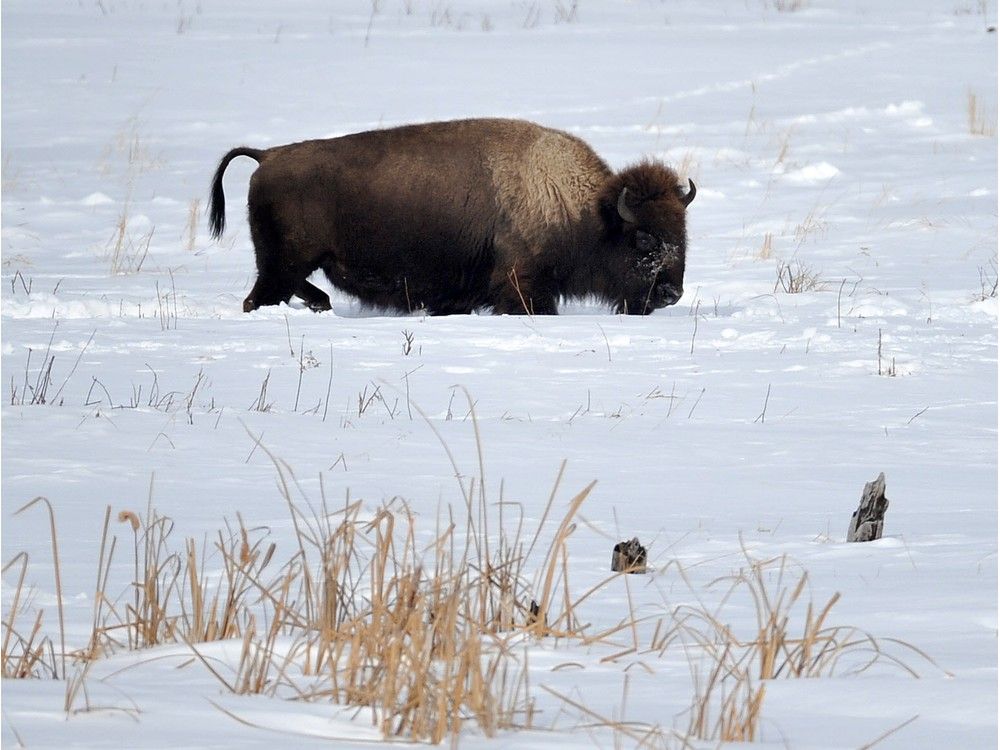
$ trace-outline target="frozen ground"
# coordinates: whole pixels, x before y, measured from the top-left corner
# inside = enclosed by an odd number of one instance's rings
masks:
[[[82,647],[89,636],[103,508],[145,510],[148,498],[177,524],[176,535],[200,538],[241,514],[248,524],[269,526],[278,545],[291,545],[289,522],[271,464],[249,433],[292,466],[309,496],[359,497],[372,507],[401,495],[433,532],[440,509],[461,501],[438,431],[468,477],[479,472],[465,388],[475,402],[490,494],[521,502],[529,519],[539,519],[563,458],[569,460],[556,508],[597,478],[571,543],[571,584],[582,593],[606,575],[612,542],[635,535],[648,545],[657,573],[628,581],[635,610],[650,614],[714,592],[706,584],[747,564],[739,538],[755,558],[787,554],[808,571],[815,602],[842,594],[829,620],[914,645],[934,659],[904,655],[921,679],[884,664],[861,675],[768,684],[760,732],[763,747],[857,748],[915,717],[876,745],[881,748],[995,748],[997,737],[997,300],[997,61],[995,4],[956,0],[911,2],[489,2],[393,0],[324,3],[202,0],[170,2],[3,2],[2,538],[4,563],[26,550],[35,593],[22,622],[42,607],[46,632],[57,634],[48,522],[38,508],[13,513],[39,494],[52,501],[58,527],[68,648]],[[233,145],[265,146],[401,123],[474,115],[520,116],[577,133],[617,168],[648,154],[673,162],[695,179],[684,298],[647,318],[617,317],[585,301],[566,304],[560,317],[386,317],[334,294],[334,312],[315,316],[298,305],[240,313],[254,270],[242,205],[252,164],[235,161],[226,177],[230,229],[220,243],[209,242],[203,216],[209,179],[221,155]],[[371,744],[371,726],[329,705],[231,696],[180,647],[102,660],[89,675],[92,711],[64,713],[65,684],[48,680],[3,681],[3,742],[13,747],[241,747],[308,742],[289,730]],[[532,686],[550,686],[604,716],[684,729],[691,698],[689,665],[683,658],[644,659],[650,671],[628,669],[635,657],[602,663],[606,650],[540,642],[529,647]],[[612,746],[612,733],[538,688],[538,731],[485,740],[469,730],[463,746]],[[862,486],[882,470],[889,481],[886,539],[865,546],[842,543]],[[587,602],[584,616],[597,630],[619,621],[627,595],[620,577]],[[818,276],[818,287],[791,295],[776,282],[779,262]],[[752,626],[751,611],[735,602],[725,614],[737,629]],[[13,568],[4,577],[4,618],[11,604]],[[46,405],[33,404],[52,362]],[[123,590],[130,568],[122,556],[115,570]],[[209,700],[259,726],[238,724]]]

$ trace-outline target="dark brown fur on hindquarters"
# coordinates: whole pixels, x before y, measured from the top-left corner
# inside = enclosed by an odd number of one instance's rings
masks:
[[[244,303],[245,312],[300,296],[313,310],[329,310],[329,298],[306,279],[319,268],[336,287],[371,305],[407,311],[423,309],[432,314],[466,313],[482,309],[511,314],[555,314],[559,297],[596,296],[618,311],[642,315],[676,302],[682,294],[686,247],[686,209],[696,193],[693,182],[683,191],[673,170],[653,160],[614,173],[583,141],[566,133],[519,120],[481,119],[415,125],[259,150],[240,147],[229,152],[218,165],[212,185],[209,215],[212,234],[220,237],[226,221],[222,177],[231,159],[245,155],[259,162],[248,192],[249,220],[259,278]]]

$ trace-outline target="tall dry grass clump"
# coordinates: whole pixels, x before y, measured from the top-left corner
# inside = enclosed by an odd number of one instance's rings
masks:
[[[668,617],[658,622],[646,653],[663,656],[669,648],[684,648],[692,676],[692,698],[684,737],[697,740],[747,742],[759,739],[760,720],[768,682],[774,679],[835,677],[860,674],[880,664],[915,678],[919,675],[903,656],[917,657],[937,668],[932,658],[918,648],[894,638],[880,638],[850,625],[830,624],[832,611],[840,598],[839,592],[816,604],[811,597],[808,573],[784,555],[765,559],[754,558],[740,540],[745,565],[738,571],[709,583],[709,590],[723,589],[714,606],[704,603],[696,591],[697,603],[677,606]],[[735,606],[752,609],[756,626],[747,632],[728,623],[723,615]]]
[[[293,500],[292,491],[298,486],[289,467],[271,455],[279,476],[279,486],[293,520],[298,549],[273,582],[258,589],[294,639],[282,655],[272,650],[269,657],[276,677],[269,690],[286,681],[301,699],[320,699],[369,708],[372,722],[385,736],[440,742],[470,721],[489,737],[502,729],[531,726],[533,707],[527,676],[527,660],[516,652],[526,635],[566,634],[576,625],[570,600],[556,593],[559,583],[567,583],[566,544],[574,516],[591,487],[573,497],[532,583],[524,569],[529,555],[522,540],[523,522],[518,516],[514,532],[505,527],[504,502],[487,503],[481,477],[462,484],[466,504],[464,518],[449,513],[446,524],[423,542],[413,510],[397,498],[371,514],[360,501],[345,500],[340,508],[331,508],[324,496],[315,508],[307,499]],[[303,679],[289,679],[293,670]]]
[[[707,677],[703,678],[698,668],[692,670],[694,692],[689,721],[685,737],[689,738],[722,742],[752,742],[758,739],[758,735],[766,683],[753,679],[746,669],[734,668],[730,662],[731,652],[725,648],[720,658],[710,663]]]
[[[373,519],[362,519],[360,502],[347,507],[321,552],[321,573],[302,591],[313,615],[295,648],[302,654],[303,670],[318,677],[308,692],[309,698],[328,698],[337,703],[367,707],[384,736],[438,742],[458,732],[465,721],[472,720],[488,737],[502,729],[530,723],[531,704],[524,665],[513,657],[511,637],[503,635],[488,603],[503,585],[504,571],[486,577],[474,562],[456,555],[455,529],[451,526],[433,542],[427,558],[417,547],[414,517],[407,509],[382,508]],[[362,557],[369,561],[361,569]]]
[[[713,609],[701,604],[679,606],[673,611],[669,627],[659,627],[651,644],[651,650],[662,652],[674,641],[694,644],[712,657],[709,662],[729,664],[727,674],[746,674],[754,679],[813,678],[862,673],[877,664],[887,664],[916,677],[916,673],[897,653],[900,649],[934,663],[926,654],[910,645],[894,639],[879,638],[853,626],[829,624],[831,613],[841,596],[837,592],[817,605],[809,594],[809,574],[783,555],[762,560],[754,558],[744,546],[742,551],[747,565],[738,572],[713,581],[708,588],[726,587],[719,602]],[[720,615],[736,598],[750,604],[757,620],[754,633],[739,633]]]
[[[365,708],[384,737],[439,743],[471,723],[488,737],[504,729],[532,726],[534,707],[527,671],[526,638],[580,635],[569,592],[567,541],[573,532],[573,519],[593,485],[571,498],[562,519],[553,519],[554,535],[542,545],[544,525],[555,505],[561,470],[537,531],[529,541],[517,504],[488,502],[482,475],[466,480],[457,474],[465,505],[463,513],[448,512],[433,532],[419,528],[419,515],[397,498],[373,510],[349,496],[333,506],[322,490],[317,501],[306,496],[290,467],[265,449],[277,472],[279,491],[291,518],[292,544],[282,555],[267,528],[249,528],[242,519],[200,542],[190,537],[176,545],[173,521],[156,511],[150,500],[144,512],[121,510],[115,526],[111,507],[105,509],[97,566],[92,633],[87,645],[69,654],[83,668],[67,687],[67,706],[73,706],[94,660],[109,654],[173,643],[186,643],[196,659],[230,692],[329,702]],[[22,554],[7,564],[21,580],[3,631],[4,676],[66,676],[59,663],[66,651],[41,634],[42,614],[24,628],[15,626],[28,559]],[[226,639],[240,643],[237,657],[223,659],[207,644]],[[112,581],[123,568],[131,579],[122,594],[114,594]],[[528,560],[537,560],[529,576]]]

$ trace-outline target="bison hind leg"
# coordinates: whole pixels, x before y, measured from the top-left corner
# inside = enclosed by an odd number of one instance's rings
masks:
[[[243,312],[251,312],[260,307],[279,304],[288,301],[296,289],[296,285],[292,282],[265,274],[259,274],[257,280],[248,296],[244,299]]]
[[[316,312],[328,311],[332,309],[328,295],[304,279],[297,283],[289,277],[276,277],[272,275],[261,274],[243,304],[243,312],[250,312],[262,306],[275,305],[286,302],[294,295],[300,297],[310,309]]]
[[[324,292],[308,282],[307,278],[318,265],[311,257],[309,252],[292,241],[283,233],[265,208],[251,202],[250,215],[251,238],[254,246],[258,276],[252,290],[243,302],[244,312],[250,312],[262,306],[275,305],[288,301],[293,295],[298,295],[313,311],[325,311],[331,309],[329,298]]]

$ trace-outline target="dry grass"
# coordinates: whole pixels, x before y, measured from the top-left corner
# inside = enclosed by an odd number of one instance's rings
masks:
[[[876,664],[886,663],[916,678],[916,671],[894,652],[897,648],[917,655],[933,664],[932,660],[920,650],[894,639],[881,639],[851,626],[829,624],[831,613],[841,594],[835,593],[818,605],[809,597],[809,574],[785,555],[761,560],[754,558],[744,546],[745,567],[732,575],[717,579],[708,588],[726,587],[714,611],[703,605],[683,605],[674,610],[669,628],[660,627],[650,643],[650,650],[661,653],[677,639],[692,643],[710,655],[710,663],[728,665],[720,674],[766,680],[785,678],[814,678],[865,672]],[[736,599],[750,602],[756,617],[756,631],[748,636],[739,634],[721,619],[721,611]]]
[[[772,292],[776,293],[780,291],[790,294],[825,290],[827,285],[818,272],[814,271],[798,260],[787,262],[779,260],[776,267],[776,281]]]
[[[919,657],[936,667],[932,659],[919,649],[896,639],[881,639],[851,626],[828,624],[840,594],[835,593],[818,605],[811,600],[807,573],[784,556],[757,560],[743,546],[744,569],[709,583],[709,590],[724,586],[721,598],[713,608],[701,603],[676,607],[669,618],[659,622],[646,652],[661,655],[677,644],[686,649],[692,672],[693,695],[686,738],[719,741],[753,741],[757,736],[767,681],[784,678],[819,678],[863,673],[879,663],[917,678],[917,673],[899,654]],[[752,633],[740,633],[723,619],[722,613],[731,606],[748,602],[755,614],[756,628]]]
[[[130,226],[131,192],[122,204],[122,208],[114,229],[105,247],[112,274],[118,275],[122,274],[139,273],[148,256],[150,246],[155,229],[153,226],[147,232],[138,232]]]
[[[20,183],[20,170],[14,166],[12,157],[10,153],[4,153],[0,162],[0,191],[4,192],[13,193],[17,188]]]
[[[58,663],[54,652],[51,657],[53,676],[66,676],[65,624],[59,550],[54,511],[51,504],[47,498],[39,496],[24,505],[16,511],[14,515],[18,515],[36,506],[44,505],[48,515],[52,553],[53,570],[57,612],[59,625],[59,635],[60,647]],[[41,612],[39,612],[36,623],[27,641],[20,639],[20,644],[30,652],[30,645],[34,643],[41,623]],[[4,649],[3,658],[6,669],[9,629],[4,638]],[[10,621],[10,628],[12,630],[16,607],[11,610]],[[31,662],[36,665],[39,659],[32,657]],[[23,580],[18,589],[19,594]],[[26,556],[24,564],[28,563]],[[38,642],[41,647],[44,642]]]
[[[69,372],[54,394],[50,394],[49,389],[54,386],[53,369],[55,358],[52,347],[58,325],[58,321],[54,326],[42,358],[42,363],[38,370],[33,371],[32,366],[33,349],[29,347],[23,373],[23,381],[19,389],[12,374],[9,384],[11,405],[43,405],[48,404],[63,405],[64,400],[61,394],[75,373],[80,362],[93,340],[96,333],[92,333],[81,349]]]
[[[919,675],[899,654],[916,657],[936,667],[932,659],[915,647],[895,639],[880,639],[852,626],[829,624],[840,594],[836,592],[817,605],[811,599],[808,574],[784,556],[758,560],[743,546],[745,568],[709,583],[708,590],[723,589],[714,606],[703,602],[701,593],[690,587],[697,603],[675,607],[668,617],[659,619],[647,647],[626,649],[603,659],[602,663],[628,657],[634,664],[647,665],[647,656],[657,658],[681,648],[691,669],[692,695],[686,726],[680,730],[624,720],[624,696],[621,716],[605,717],[579,701],[543,685],[543,689],[580,714],[589,726],[601,726],[613,732],[617,743],[646,747],[691,747],[694,741],[727,742],[752,742],[759,739],[768,681],[777,679],[816,678],[861,674],[880,663],[914,678]],[[744,609],[747,604],[755,614],[756,625],[745,634],[725,621],[724,612]],[[628,620],[586,643],[634,628],[637,623],[634,612]],[[686,573],[678,566],[681,577],[687,582]],[[622,693],[627,693],[627,673]]]
[[[269,412],[273,406],[273,401],[268,400],[267,390],[271,373],[269,368],[262,381],[256,400],[249,405],[248,410],[260,412]]]
[[[231,692],[335,703],[362,708],[386,739],[440,743],[471,725],[484,735],[533,726],[537,707],[528,677],[528,639],[553,637],[610,651],[601,663],[654,659],[681,648],[692,670],[692,697],[687,727],[676,731],[602,716],[569,696],[544,688],[590,723],[613,731],[616,741],[666,747],[695,741],[753,741],[758,738],[767,680],[854,674],[885,661],[913,676],[917,673],[892,651],[926,654],[898,641],[878,639],[854,628],[829,624],[839,593],[813,605],[806,573],[783,557],[757,560],[744,548],[744,568],[708,584],[711,592],[722,591],[715,605],[681,605],[659,620],[645,647],[625,574],[614,573],[580,594],[570,584],[568,544],[593,483],[576,493],[553,520],[565,464],[558,473],[535,531],[527,532],[519,505],[488,498],[484,459],[479,448],[477,476],[463,475],[439,433],[431,426],[450,459],[464,506],[439,518],[433,531],[420,527],[417,516],[403,500],[394,499],[372,510],[350,496],[331,504],[320,483],[319,498],[308,498],[291,468],[250,435],[273,464],[293,531],[290,546],[281,551],[266,528],[249,528],[241,518],[201,543],[189,538],[176,550],[173,521],[154,511],[151,498],[143,515],[128,509],[117,514],[122,536],[114,534],[110,506],[105,510],[96,577],[92,633],[87,646],[71,654],[84,665],[67,684],[66,711],[87,710],[86,679],[90,663],[105,654],[169,643],[186,643],[195,660]],[[3,624],[3,674],[12,677],[65,676],[65,647],[42,634],[42,612],[24,629],[17,627],[28,560],[22,552],[3,568],[19,570],[11,610]],[[625,581],[628,606],[620,621],[595,633],[577,617],[580,606],[620,575]],[[756,613],[756,627],[744,634],[727,623],[722,615],[738,598]],[[123,550],[130,558],[130,583],[117,599],[108,595],[114,557]],[[203,644],[225,639],[239,643],[238,655],[224,660]],[[479,447],[478,427],[470,397],[470,413]],[[627,673],[620,713],[626,712]],[[56,525],[49,509],[54,551]]]
[[[779,12],[788,12],[786,13],[796,12],[805,8],[809,4],[804,0],[771,0],[765,3],[765,7],[770,7]]]
[[[761,247],[755,252],[755,258],[759,260],[768,260],[774,258],[773,241],[773,234],[770,232],[766,232],[763,238]]]
[[[189,252],[194,250],[196,245],[198,228],[201,215],[200,200],[194,199],[189,203],[188,217],[184,232],[185,239],[185,247]]]
[[[51,342],[43,356],[43,363],[35,373],[34,382],[31,382],[31,361],[34,353],[32,349],[28,349],[24,373],[24,381],[19,390],[12,377],[10,383],[11,396],[10,401],[11,405],[43,405],[50,402],[49,389],[53,384],[52,371],[55,359],[54,355],[49,353],[51,348]]]
[[[202,543],[188,537],[178,552],[173,542],[174,524],[149,504],[144,513],[124,509],[117,516],[125,534],[114,534],[110,506],[105,510],[96,577],[92,634],[87,645],[71,654],[85,665],[67,687],[67,711],[86,696],[86,665],[105,654],[171,643],[186,643],[198,661],[232,693],[276,695],[366,707],[384,736],[439,743],[471,722],[488,737],[503,729],[531,726],[534,708],[527,677],[527,662],[517,647],[527,637],[579,637],[582,632],[572,609],[583,600],[570,598],[566,544],[574,529],[573,519],[593,485],[575,494],[543,553],[541,544],[532,580],[525,570],[560,488],[558,477],[539,527],[529,544],[521,517],[504,502],[488,503],[483,476],[460,480],[466,513],[449,517],[431,534],[422,533],[408,505],[396,499],[371,512],[349,497],[333,508],[323,494],[317,503],[305,496],[289,466],[269,453],[294,530],[294,542],[281,559],[267,529],[251,529],[241,520]],[[27,562],[26,554],[7,563],[21,572],[12,610],[4,624],[4,674],[19,677],[66,673],[59,665],[66,652],[41,635],[42,612],[24,636],[15,625]],[[110,574],[119,555],[130,556],[131,581],[122,596],[109,595]],[[229,664],[210,657],[199,643],[238,638],[240,655]]]
[[[877,351],[877,372],[878,376],[896,377],[898,373],[894,356],[886,358],[883,355],[883,341],[882,330],[878,328]]]
[[[158,279],[155,283],[155,288],[157,303],[157,316],[162,332],[172,328],[177,329],[178,321],[177,301],[178,297],[172,271],[169,271],[171,287],[169,291],[165,290],[161,293]]]
[[[270,580],[262,570],[274,556],[274,547],[252,541],[242,524],[230,543],[223,535],[215,545],[224,558],[225,597],[191,596],[184,622],[199,625],[183,638],[224,686],[236,693],[287,691],[299,698],[368,707],[384,736],[439,742],[471,721],[490,737],[499,729],[530,725],[533,704],[528,691],[526,665],[515,657],[514,644],[526,631],[537,635],[564,634],[574,619],[562,609],[554,618],[530,616],[529,585],[522,571],[525,556],[518,536],[509,542],[498,518],[496,536],[489,533],[489,511],[473,480],[466,489],[468,516],[437,531],[429,544],[420,544],[415,514],[401,501],[390,502],[370,516],[359,501],[345,500],[341,508],[331,508],[324,496],[315,508],[306,498],[292,499],[298,485],[289,467],[271,455],[293,524],[298,548]],[[555,583],[564,579],[565,541],[572,517],[590,489],[576,495],[540,569],[539,612],[556,609]],[[230,676],[201,655],[193,640],[210,635],[242,637],[241,658]],[[204,589],[196,581],[195,556],[189,542],[186,566],[193,594]],[[214,617],[221,601],[238,605],[230,615]],[[291,639],[282,651],[277,648],[279,634]],[[261,606],[266,617],[246,614]],[[216,623],[206,633],[201,622]],[[256,622],[270,623],[260,633]]]
[[[699,181],[700,169],[700,163],[696,153],[691,150],[687,150],[684,154],[674,168],[678,176],[681,185],[685,186],[686,189],[688,179],[693,179],[696,183]]]
[[[24,592],[25,576],[29,562],[27,553],[21,552],[4,566],[2,572],[5,573],[16,565],[20,565],[17,583],[13,590],[13,596],[10,609],[2,624],[4,629],[0,659],[2,663],[2,677],[6,679],[43,678],[58,678],[60,663],[57,659],[52,641],[47,635],[42,634],[43,610],[38,610],[26,629],[20,627],[17,621],[26,599],[30,599],[30,592]]]
[[[772,167],[777,167],[785,162],[789,154],[792,136],[796,127],[793,125],[783,132],[777,135],[775,144],[777,148],[777,153]]]
[[[138,113],[129,117],[118,130],[111,141],[103,150],[98,166],[99,173],[107,176],[116,172],[116,162],[125,161],[125,176],[129,181],[137,175],[156,170],[162,166],[162,159],[151,151],[141,132],[143,123]]]
[[[988,137],[997,137],[997,125],[995,111],[984,107],[981,101],[975,92],[970,89],[967,93],[967,117],[969,134]]]
[[[124,197],[115,227],[105,245],[105,251],[113,275],[139,273],[147,258],[155,228],[139,229],[135,227],[131,209],[137,180],[141,175],[159,168],[162,164],[161,159],[150,151],[140,134],[142,124],[139,116],[135,115],[127,120],[109,145],[104,149],[98,169],[102,175],[110,175],[120,171],[120,177],[124,185]]]
[[[575,23],[578,19],[578,0],[568,0],[565,6],[561,0],[555,0],[555,24],[566,23]]]
[[[998,270],[997,257],[995,254],[988,262],[986,267],[981,266],[978,268],[980,289],[977,298],[980,301],[997,298],[998,280]]]
[[[813,235],[820,236],[824,235],[827,229],[827,223],[823,218],[823,214],[826,209],[820,209],[818,204],[811,209],[802,222],[796,225],[794,232],[794,240],[796,244],[796,248],[800,247]]]
[[[707,678],[703,681],[699,672],[694,669],[693,678],[695,695],[690,712],[690,719],[686,734],[688,738],[726,742],[751,742],[756,741],[765,691],[765,684],[752,679],[747,670],[731,667],[729,649],[725,649],[721,657],[710,663],[710,671]]]

